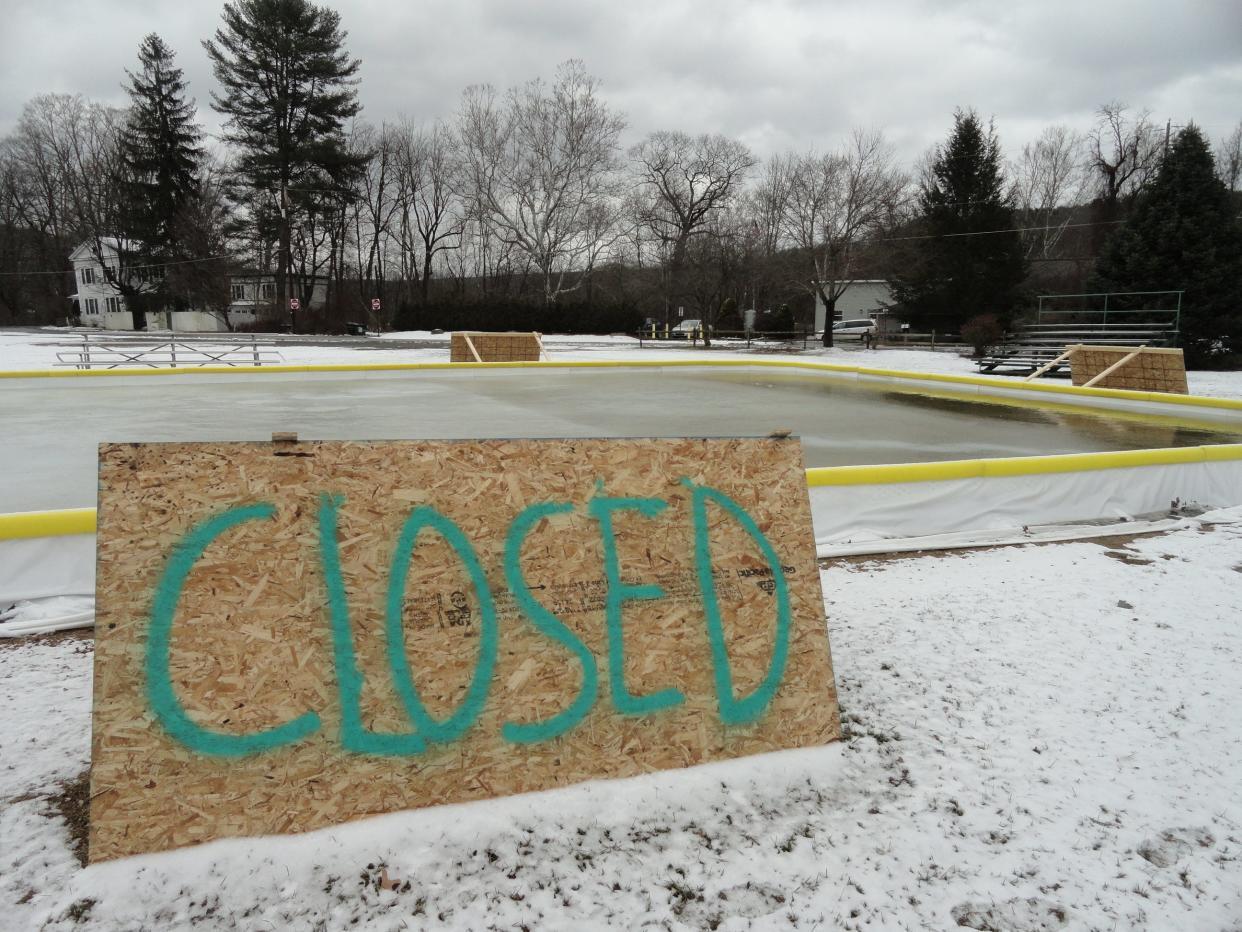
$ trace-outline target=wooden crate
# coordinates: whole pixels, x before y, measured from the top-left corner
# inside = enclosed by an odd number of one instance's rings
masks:
[[[840,729],[800,446],[794,439],[105,444],[101,446],[90,844],[92,862],[234,836],[297,832],[393,810],[478,799],[832,741]],[[412,558],[397,548],[416,516],[433,516],[444,520],[415,534]],[[654,592],[624,588],[656,585],[664,598],[631,598]],[[783,662],[778,619],[787,605]],[[528,595],[556,617],[533,615]],[[539,517],[524,509],[559,502]]]

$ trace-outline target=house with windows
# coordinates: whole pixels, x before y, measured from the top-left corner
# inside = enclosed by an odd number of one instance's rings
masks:
[[[147,312],[147,329],[189,332],[221,332],[241,326],[251,327],[262,320],[285,320],[288,312],[278,299],[275,276],[269,273],[237,268],[229,276],[229,303],[226,310],[198,309],[177,310],[166,308]],[[118,274],[120,245],[115,238],[101,240],[98,248],[91,242],[81,244],[70,255],[77,291],[69,297],[74,301],[82,325],[109,330],[134,330],[133,316],[126,304],[125,298],[113,284]],[[127,271],[129,284],[143,291],[155,291],[163,276],[162,270],[155,268],[139,268]],[[326,279],[315,283],[310,308],[321,307],[326,300]]]

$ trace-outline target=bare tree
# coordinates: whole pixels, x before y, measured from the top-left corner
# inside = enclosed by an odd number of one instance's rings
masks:
[[[64,133],[63,124],[72,121],[85,105],[81,98],[49,95],[38,97],[26,104],[12,133],[0,142],[0,232],[3,267],[10,271],[68,269],[67,256],[77,243],[72,196],[63,168],[62,148],[57,141]],[[68,275],[0,276],[0,302],[16,320],[18,313],[25,315],[39,306],[43,320],[63,319],[68,310],[67,297],[73,291]]]
[[[739,202],[711,213],[700,232],[688,243],[685,276],[685,292],[697,318],[701,321],[704,346],[710,347],[713,333],[716,329],[727,299],[743,286],[757,247],[759,238],[753,219]]]
[[[1047,127],[1037,140],[1024,146],[1020,159],[1012,168],[1015,185],[1019,225],[1029,229],[1023,234],[1027,257],[1053,258],[1070,219],[1069,208],[1081,202],[1092,182],[1084,160],[1085,139],[1080,134],[1065,126]]]
[[[457,120],[463,166],[463,190],[472,213],[502,240],[526,257],[541,276],[546,305],[581,285],[599,251],[597,218],[616,197],[619,137],[625,123],[597,96],[598,82],[587,74],[579,61],[572,60],[561,65],[550,88],[538,80],[510,91],[502,102],[489,86],[474,86],[465,91]]]
[[[724,209],[739,195],[748,171],[756,164],[756,159],[743,143],[717,134],[692,137],[679,131],[658,131],[630,151],[637,173],[641,205],[639,221],[667,246],[670,282],[666,294],[665,316],[667,321],[669,291],[678,288],[677,278],[686,265],[688,248],[693,237],[705,232],[714,214]]]
[[[422,304],[427,305],[430,284],[438,254],[460,248],[465,218],[457,191],[461,183],[461,161],[457,140],[447,126],[437,123],[429,130],[419,129],[407,122],[398,129],[397,158],[397,232],[403,278],[419,282]]]
[[[343,251],[347,244],[353,254],[351,264],[342,252],[333,266],[342,282],[351,266],[356,272],[358,306],[368,310],[371,298],[383,298],[384,294],[394,221],[399,212],[398,181],[401,139],[399,131],[386,125],[378,129],[366,123],[355,123],[347,147],[367,159],[356,180],[355,196],[348,205],[347,230],[340,246]],[[373,325],[382,327],[382,319],[373,319]]]
[[[894,168],[892,150],[879,132],[854,131],[843,151],[825,154],[812,153],[794,160],[784,219],[786,236],[802,258],[799,285],[822,302],[826,311],[823,346],[833,346],[832,327],[836,302],[853,281],[859,248],[864,238],[895,210],[907,187],[906,177]]]
[[[160,271],[148,265],[144,245],[131,237],[134,203],[129,199],[120,144],[126,112],[93,103],[77,95],[43,95],[32,100],[23,111],[10,150],[29,189],[26,204],[33,223],[48,230],[66,250],[84,243],[102,270],[104,279],[125,302],[138,330],[146,329],[146,313],[160,290]]]
[[[1240,121],[1229,136],[1221,140],[1216,151],[1216,161],[1218,175],[1230,192],[1236,192],[1242,179],[1242,121]]]
[[[1161,138],[1151,121],[1149,111],[1144,110],[1131,117],[1125,104],[1114,100],[1097,109],[1097,122],[1088,135],[1089,160],[1097,175],[1100,195],[1107,205],[1115,206],[1122,197],[1141,188],[1157,168],[1162,154]]]
[[[230,316],[230,278],[232,245],[226,230],[230,207],[226,194],[227,169],[221,164],[204,163],[199,166],[200,173],[196,190],[185,202],[173,222],[173,235],[184,253],[193,259],[168,266],[165,278],[165,292],[178,304],[212,316],[223,324],[228,331],[234,330],[234,323]]]

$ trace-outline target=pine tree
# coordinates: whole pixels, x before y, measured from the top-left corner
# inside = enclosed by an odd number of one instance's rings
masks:
[[[224,93],[213,96],[213,107],[228,118],[225,137],[239,149],[236,167],[248,187],[246,199],[258,215],[274,196],[279,198],[277,289],[283,299],[287,295],[290,263],[290,216],[297,200],[313,201],[316,193],[344,187],[366,159],[346,147],[345,123],[360,111],[355,88],[359,61],[346,54],[339,13],[303,0],[237,0],[224,4],[223,25],[204,46]]]
[[[1198,128],[1193,123],[1178,133],[1153,182],[1140,197],[1128,222],[1111,237],[1097,266],[1094,288],[1104,291],[1150,291],[1183,290],[1181,339],[1188,365],[1200,367],[1239,366],[1242,360],[1242,227],[1225,185],[1216,174],[1211,150]]]
[[[982,124],[972,109],[955,113],[953,130],[945,146],[938,147],[920,195],[919,239],[914,240],[892,290],[917,328],[958,331],[963,322],[980,314],[992,314],[1006,320],[1020,301],[1020,286],[1026,275],[1026,264],[1019,234],[1013,231],[1013,196],[1003,176],[999,141],[993,128]]]
[[[195,103],[186,97],[187,88],[181,69],[174,67],[172,50],[154,33],[147,35],[139,48],[140,70],[136,73],[127,71],[131,104],[121,143],[121,157],[127,182],[129,218],[127,236],[145,245],[144,252],[151,260],[176,256],[175,233],[178,215],[197,191],[199,168],[203,154],[200,129],[195,121]]]

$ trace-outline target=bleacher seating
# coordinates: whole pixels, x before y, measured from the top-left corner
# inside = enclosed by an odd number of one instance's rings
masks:
[[[1025,326],[1010,335],[991,353],[976,361],[982,373],[1003,374],[1029,374],[1062,354],[1068,344],[1128,346],[1170,346],[1176,343],[1177,331],[1167,323],[1126,324],[1033,324]],[[1052,368],[1045,375],[1069,376],[1069,361],[1065,360]]]

